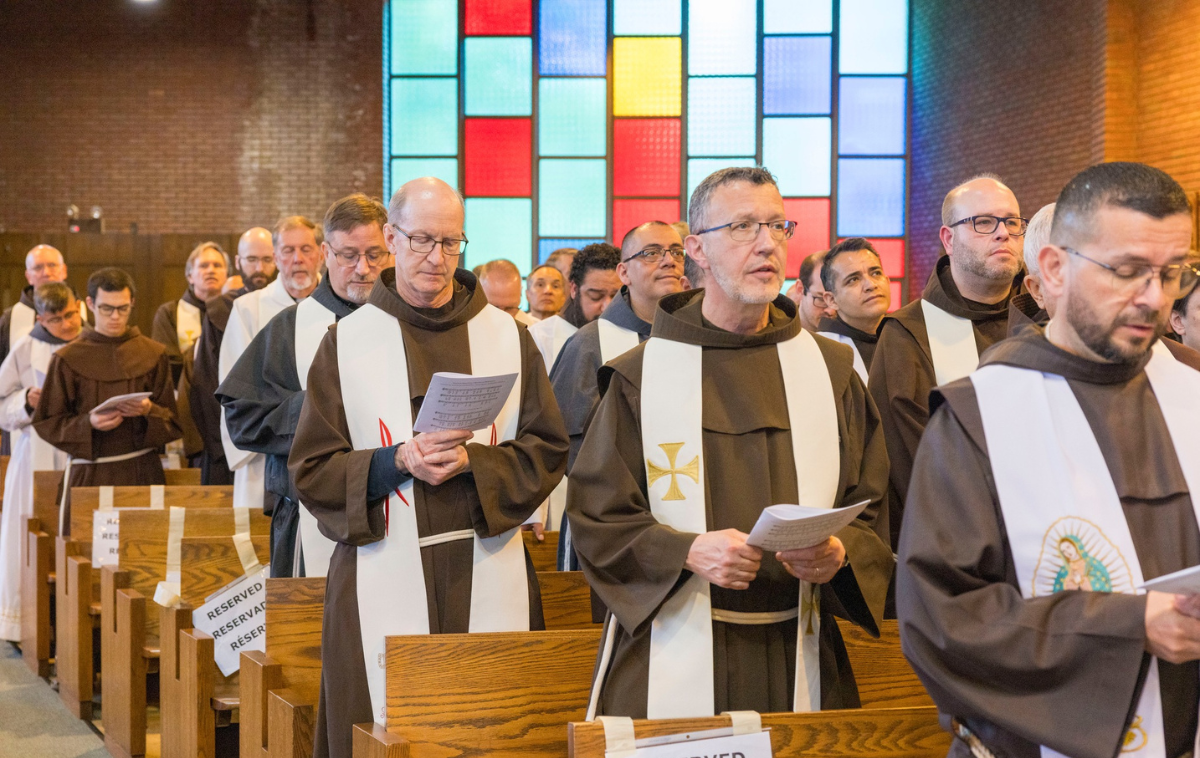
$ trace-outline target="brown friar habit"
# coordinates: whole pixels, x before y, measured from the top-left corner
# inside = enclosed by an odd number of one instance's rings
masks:
[[[354,451],[343,406],[335,324],[320,344],[309,374],[323,378],[309,385],[289,457],[289,468],[303,504],[318,520],[322,533],[337,542],[328,571],[322,635],[322,675],[314,756],[350,758],[353,724],[373,721],[362,648],[357,593],[357,547],[379,541],[385,534],[383,495],[402,483],[393,463],[395,447]],[[537,348],[523,325],[518,327],[522,352],[521,407],[516,438],[496,446],[467,445],[472,470],[437,486],[414,482],[416,518],[420,537],[473,528],[479,536],[495,536],[524,523],[561,480],[566,463],[569,441]],[[368,301],[399,320],[406,350],[413,419],[417,416],[433,372],[471,373],[467,322],[485,306],[486,299],[473,274],[457,270],[453,298],[443,308],[414,308],[397,295],[393,270],[384,270]],[[462,540],[421,548],[431,633],[461,633],[469,631],[473,551],[472,540]],[[544,628],[535,572],[527,556],[531,629]],[[376,587],[380,604],[389,602],[388,587]],[[389,391],[388,376],[379,376],[379,392]]]
[[[1019,590],[987,450],[979,407],[971,380],[963,379],[939,388],[933,396],[934,412],[915,461],[900,552],[896,591],[904,651],[941,711],[944,725],[957,717],[997,755],[1038,758],[1040,744],[1077,758],[1110,758],[1118,753],[1148,668],[1144,629],[1145,595],[1074,591],[1026,599]],[[1064,376],[1074,393],[1101,449],[1121,502],[1144,577],[1150,579],[1200,563],[1200,537],[1187,485],[1167,428],[1141,363],[1098,364],[1054,347],[1035,326],[991,349],[981,365],[1004,364]],[[1198,663],[1175,665],[1158,661],[1168,757],[1191,753],[1197,723]],[[950,755],[970,755],[960,741]]]
[[[864,365],[869,373],[878,341],[878,330],[874,333],[865,332],[848,324],[836,315],[834,318],[823,317],[819,320],[817,332],[829,332],[850,338],[855,344],[863,360]]]
[[[869,374],[869,389],[882,419],[890,463],[888,519],[893,549],[898,541],[913,459],[929,416],[928,395],[936,384],[935,375],[921,301],[925,300],[954,316],[968,319],[972,322],[977,350],[981,356],[984,350],[1007,336],[1008,314],[1008,298],[996,304],[983,304],[968,300],[961,295],[951,276],[949,256],[941,256],[920,297],[884,319]]]
[[[189,287],[179,299],[163,303],[156,311],[152,324],[151,338],[164,346],[171,366],[173,380],[178,387],[183,367],[183,356],[179,346],[179,340],[177,330],[177,306],[180,299],[199,309],[202,324],[207,304],[195,295]]]
[[[677,532],[654,519],[648,500],[640,421],[643,344],[600,369],[601,398],[570,476],[567,511],[582,569],[620,626],[599,702],[599,714],[646,717],[651,622],[666,599],[692,575],[683,567],[695,534]],[[702,346],[704,471],[708,530],[738,529],[748,534],[767,505],[797,502],[798,490],[783,380],[776,344],[795,336],[802,329],[793,303],[782,295],[771,304],[769,326],[754,335],[737,335],[712,326],[702,316],[703,289],[665,296],[659,304],[651,336]],[[870,499],[871,503],[858,520],[838,533],[850,561],[821,592],[820,660],[822,709],[857,707],[860,701],[834,616],[844,617],[876,635],[894,562],[891,552],[872,527],[886,503],[887,456],[877,412],[853,367],[850,348],[829,339],[815,337],[830,372],[837,413],[840,451],[839,507]],[[715,710],[791,711],[794,685],[797,620],[754,626],[713,622]],[[798,607],[799,583],[768,553],[748,591],[711,587],[712,608],[741,612],[782,611]]]
[[[80,337],[57,352],[50,363],[39,403],[31,422],[40,438],[77,459],[88,460],[125,454],[150,447],[151,452],[122,462],[72,465],[68,486],[137,485],[164,484],[165,478],[157,449],[182,435],[176,419],[176,405],[170,367],[163,346],[141,334],[137,327],[131,327],[120,337],[105,336],[86,326]],[[114,429],[105,432],[94,429],[89,420],[90,410],[115,395],[151,391],[152,410],[146,416],[127,418]],[[69,529],[69,509],[64,524]]]
[[[207,303],[202,322],[201,334],[196,347],[189,397],[192,416],[203,446],[200,462],[202,483],[206,485],[233,485],[233,474],[228,467],[220,432],[221,407],[215,396],[219,381],[219,357],[221,345],[234,300],[252,289],[243,286]]]

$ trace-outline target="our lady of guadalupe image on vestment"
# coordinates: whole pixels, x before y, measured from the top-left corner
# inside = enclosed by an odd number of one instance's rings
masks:
[[[1043,596],[1067,590],[1132,593],[1134,589],[1125,558],[1095,523],[1079,517],[1064,517],[1054,522],[1046,532],[1034,577],[1032,596]]]

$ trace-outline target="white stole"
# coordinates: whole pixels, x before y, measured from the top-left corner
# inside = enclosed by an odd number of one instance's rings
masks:
[[[193,346],[199,339],[201,328],[201,312],[199,308],[181,297],[177,302],[176,311],[176,330],[179,349],[184,352]]]
[[[642,374],[641,419],[643,454],[646,458],[648,493],[652,513],[659,522],[681,532],[703,533],[708,531],[703,438],[702,347],[653,337],[646,343]],[[715,716],[710,585],[695,574],[666,600],[652,621],[647,702],[648,718],[673,718]],[[840,468],[840,446],[835,399],[826,363],[812,335],[802,329],[795,337],[777,345],[786,398],[800,505],[828,508],[835,506]],[[819,632],[820,618],[816,587],[800,581],[794,711],[820,710]]]
[[[551,371],[558,356],[567,341],[578,329],[559,315],[555,315],[541,321],[529,327],[529,331],[542,355],[547,373]]]
[[[329,328],[337,320],[335,314],[315,299],[310,296],[297,305],[294,339],[295,359],[301,390],[306,390],[309,370],[318,348]],[[317,520],[302,504],[299,508],[299,525],[305,574],[309,577],[326,577],[335,543],[319,532]]]
[[[421,546],[459,539],[474,539],[469,632],[529,630],[528,584],[523,541],[516,527],[495,537],[481,538],[472,531],[418,538],[412,479],[388,496],[385,505],[388,523],[386,536],[378,542],[357,548],[357,588],[362,639],[373,717],[381,725],[385,720],[385,636],[430,633]],[[339,321],[337,345],[342,398],[354,450],[370,450],[408,441],[413,437],[408,364],[399,320],[370,303]],[[515,320],[489,304],[466,324],[473,375],[518,374],[518,379],[494,426],[499,443],[516,437],[521,397],[521,345]],[[475,432],[473,443],[490,445],[492,428]]]
[[[867,368],[858,347],[856,343],[851,337],[833,332],[822,331],[817,333],[829,339],[837,341],[850,347],[853,352],[853,366],[855,371],[865,385],[868,381],[869,376]]]
[[[36,320],[36,311],[19,300],[12,307],[10,315],[9,334],[9,342],[10,350],[15,343],[32,331]]]
[[[979,359],[974,333],[973,323],[968,319],[953,315],[922,298],[921,306],[926,326],[931,356],[934,368],[936,385],[940,386],[967,376],[977,368]]]
[[[980,411],[995,484],[1022,595],[1027,598],[1073,589],[1134,593],[1144,580],[1132,538],[1112,477],[1092,429],[1065,377],[1004,365],[990,365],[971,374]],[[1200,443],[1194,431],[1200,427],[1200,409],[1194,401],[1200,393],[1200,374],[1174,360],[1164,346],[1158,345],[1145,370],[1160,406],[1190,492],[1200,494]],[[1153,659],[1121,754],[1149,758],[1165,757],[1162,708],[1157,659]],[[1042,758],[1058,758],[1059,752],[1042,746]],[[1200,496],[1191,498],[1200,522]]]

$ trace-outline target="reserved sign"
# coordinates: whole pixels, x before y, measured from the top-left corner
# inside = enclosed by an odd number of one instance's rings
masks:
[[[97,510],[93,512],[92,559],[92,566],[98,568],[104,566],[117,566],[119,562],[119,530],[120,510],[114,509],[107,510]]]
[[[264,566],[242,577],[211,596],[207,602],[193,612],[193,624],[197,629],[210,635],[214,640],[214,660],[225,677],[239,670],[241,652],[265,651],[265,608],[267,596],[265,582],[269,575],[269,566]]]
[[[773,758],[769,731],[755,733],[685,741],[666,744],[640,747],[632,754],[633,758]],[[638,740],[643,744],[652,740]]]

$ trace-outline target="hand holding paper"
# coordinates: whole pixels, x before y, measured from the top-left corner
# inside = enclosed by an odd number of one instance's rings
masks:
[[[870,501],[863,501],[854,505],[842,508],[825,509],[786,504],[770,506],[763,511],[746,541],[766,551],[788,551],[811,547],[821,544],[838,531],[851,523],[866,507]]]
[[[92,409],[90,413],[94,415],[103,415],[113,412],[120,412],[123,410],[122,405],[131,409],[135,405],[141,406],[140,400],[151,398],[152,392],[137,392],[127,394],[119,395],[109,398]]]
[[[517,373],[493,376],[476,376],[437,371],[433,376],[413,428],[414,432],[434,432],[452,430],[476,431],[485,429],[494,423],[510,394],[516,381]]]

